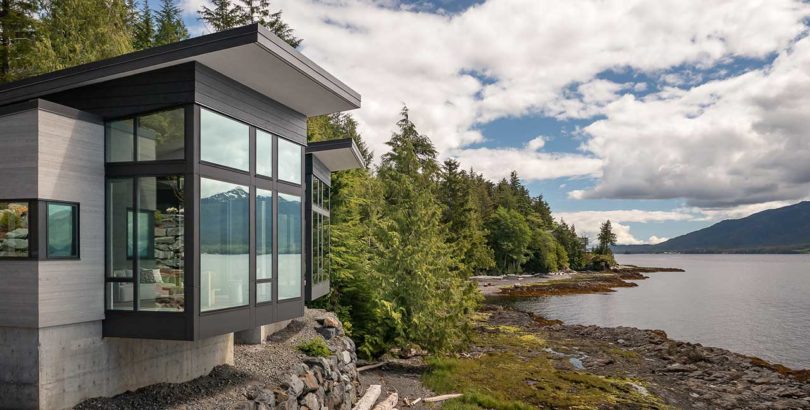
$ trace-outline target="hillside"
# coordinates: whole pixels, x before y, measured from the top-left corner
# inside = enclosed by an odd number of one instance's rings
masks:
[[[621,245],[614,247],[614,253],[663,253],[667,252],[688,253],[787,253],[810,252],[810,200],[793,205],[760,212],[741,219],[725,220],[709,227],[674,238],[656,245]]]

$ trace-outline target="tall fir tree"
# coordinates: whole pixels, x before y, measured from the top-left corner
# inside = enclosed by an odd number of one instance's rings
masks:
[[[440,199],[444,206],[442,220],[448,229],[450,242],[456,249],[455,253],[459,256],[462,267],[472,273],[484,273],[495,266],[493,250],[488,246],[486,237],[488,233],[475,202],[472,177],[460,169],[460,165],[455,159],[448,159],[442,165],[440,185],[438,191]]]
[[[199,18],[207,23],[213,30],[217,32],[237,27],[243,24],[244,20],[244,13],[242,9],[235,5],[229,0],[212,0],[213,7],[203,6],[198,11]]]
[[[383,215],[388,225],[379,230],[380,255],[377,270],[385,281],[384,288],[388,289],[386,311],[390,317],[388,322],[397,324],[388,333],[399,344],[412,342],[436,351],[446,350],[466,341],[471,324],[469,315],[476,305],[478,292],[463,273],[454,268],[458,263],[447,240],[446,227],[441,223],[442,208],[436,197],[436,183],[438,168],[435,149],[427,137],[419,133],[409,118],[407,108],[402,108],[402,117],[397,124],[398,130],[387,143],[391,150],[382,157],[378,173],[386,203]]]
[[[161,7],[156,16],[156,30],[154,38],[154,45],[157,46],[174,43],[188,38],[189,36],[187,29],[182,19],[180,8],[176,5],[175,0],[161,0]]]
[[[143,50],[154,46],[155,30],[155,20],[148,2],[148,0],[143,0],[143,7],[138,16],[136,21],[134,30],[133,47],[137,50]]]
[[[242,20],[241,24],[251,24],[256,23],[261,24],[290,45],[291,47],[296,48],[301,44],[302,40],[296,37],[292,28],[282,20],[282,11],[272,12],[270,6],[270,0],[237,0],[237,6],[242,12]]]
[[[90,62],[118,56],[132,51],[132,28],[129,24],[131,13],[130,5],[124,0],[50,0],[41,12],[42,30],[36,45],[38,57],[36,63],[36,69],[43,72],[52,71]]]
[[[0,84],[36,74],[34,62],[37,58],[35,51],[35,42],[38,25],[35,16],[39,9],[36,0],[0,0]]]

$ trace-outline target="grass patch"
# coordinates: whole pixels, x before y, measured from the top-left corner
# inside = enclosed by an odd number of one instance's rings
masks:
[[[423,376],[424,385],[440,394],[451,393],[463,393],[464,397],[445,403],[444,409],[483,409],[518,410],[541,407],[564,408],[639,407],[646,408],[666,408],[656,396],[642,394],[631,384],[644,385],[637,380],[602,376],[569,370],[555,369],[554,362],[542,348],[547,342],[536,335],[511,329],[504,331],[499,328],[483,328],[474,338],[474,344],[487,353],[475,358],[458,358],[443,356],[431,357],[428,361],[432,369]]]
[[[320,357],[328,357],[331,355],[331,351],[323,338],[319,337],[310,340],[302,343],[297,346],[298,350],[309,356]]]

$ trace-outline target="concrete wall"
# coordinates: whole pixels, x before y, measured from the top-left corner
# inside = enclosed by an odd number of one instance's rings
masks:
[[[39,369],[39,407],[45,409],[56,409],[67,408],[92,397],[111,396],[152,384],[164,382],[171,383],[184,382],[209,373],[215,366],[226,363],[233,364],[233,335],[229,334],[191,342],[112,338],[102,339],[101,321],[44,328],[40,330]]]

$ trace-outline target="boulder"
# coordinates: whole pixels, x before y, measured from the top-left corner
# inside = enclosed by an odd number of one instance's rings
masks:
[[[337,334],[337,329],[332,327],[321,327],[316,329],[318,333],[322,335],[326,340],[330,340],[336,336]]]
[[[18,228],[11,231],[6,234],[6,239],[23,239],[28,237],[28,229],[24,228]]]
[[[320,409],[320,404],[317,397],[314,393],[309,393],[303,398],[301,403],[302,405],[308,407],[306,408],[318,410]]]
[[[305,386],[304,382],[299,378],[297,374],[290,375],[290,381],[286,385],[291,397],[297,397],[303,393]]]
[[[317,379],[314,373],[309,371],[299,378],[303,383],[305,387],[307,392],[309,392],[317,390],[319,386]]]

